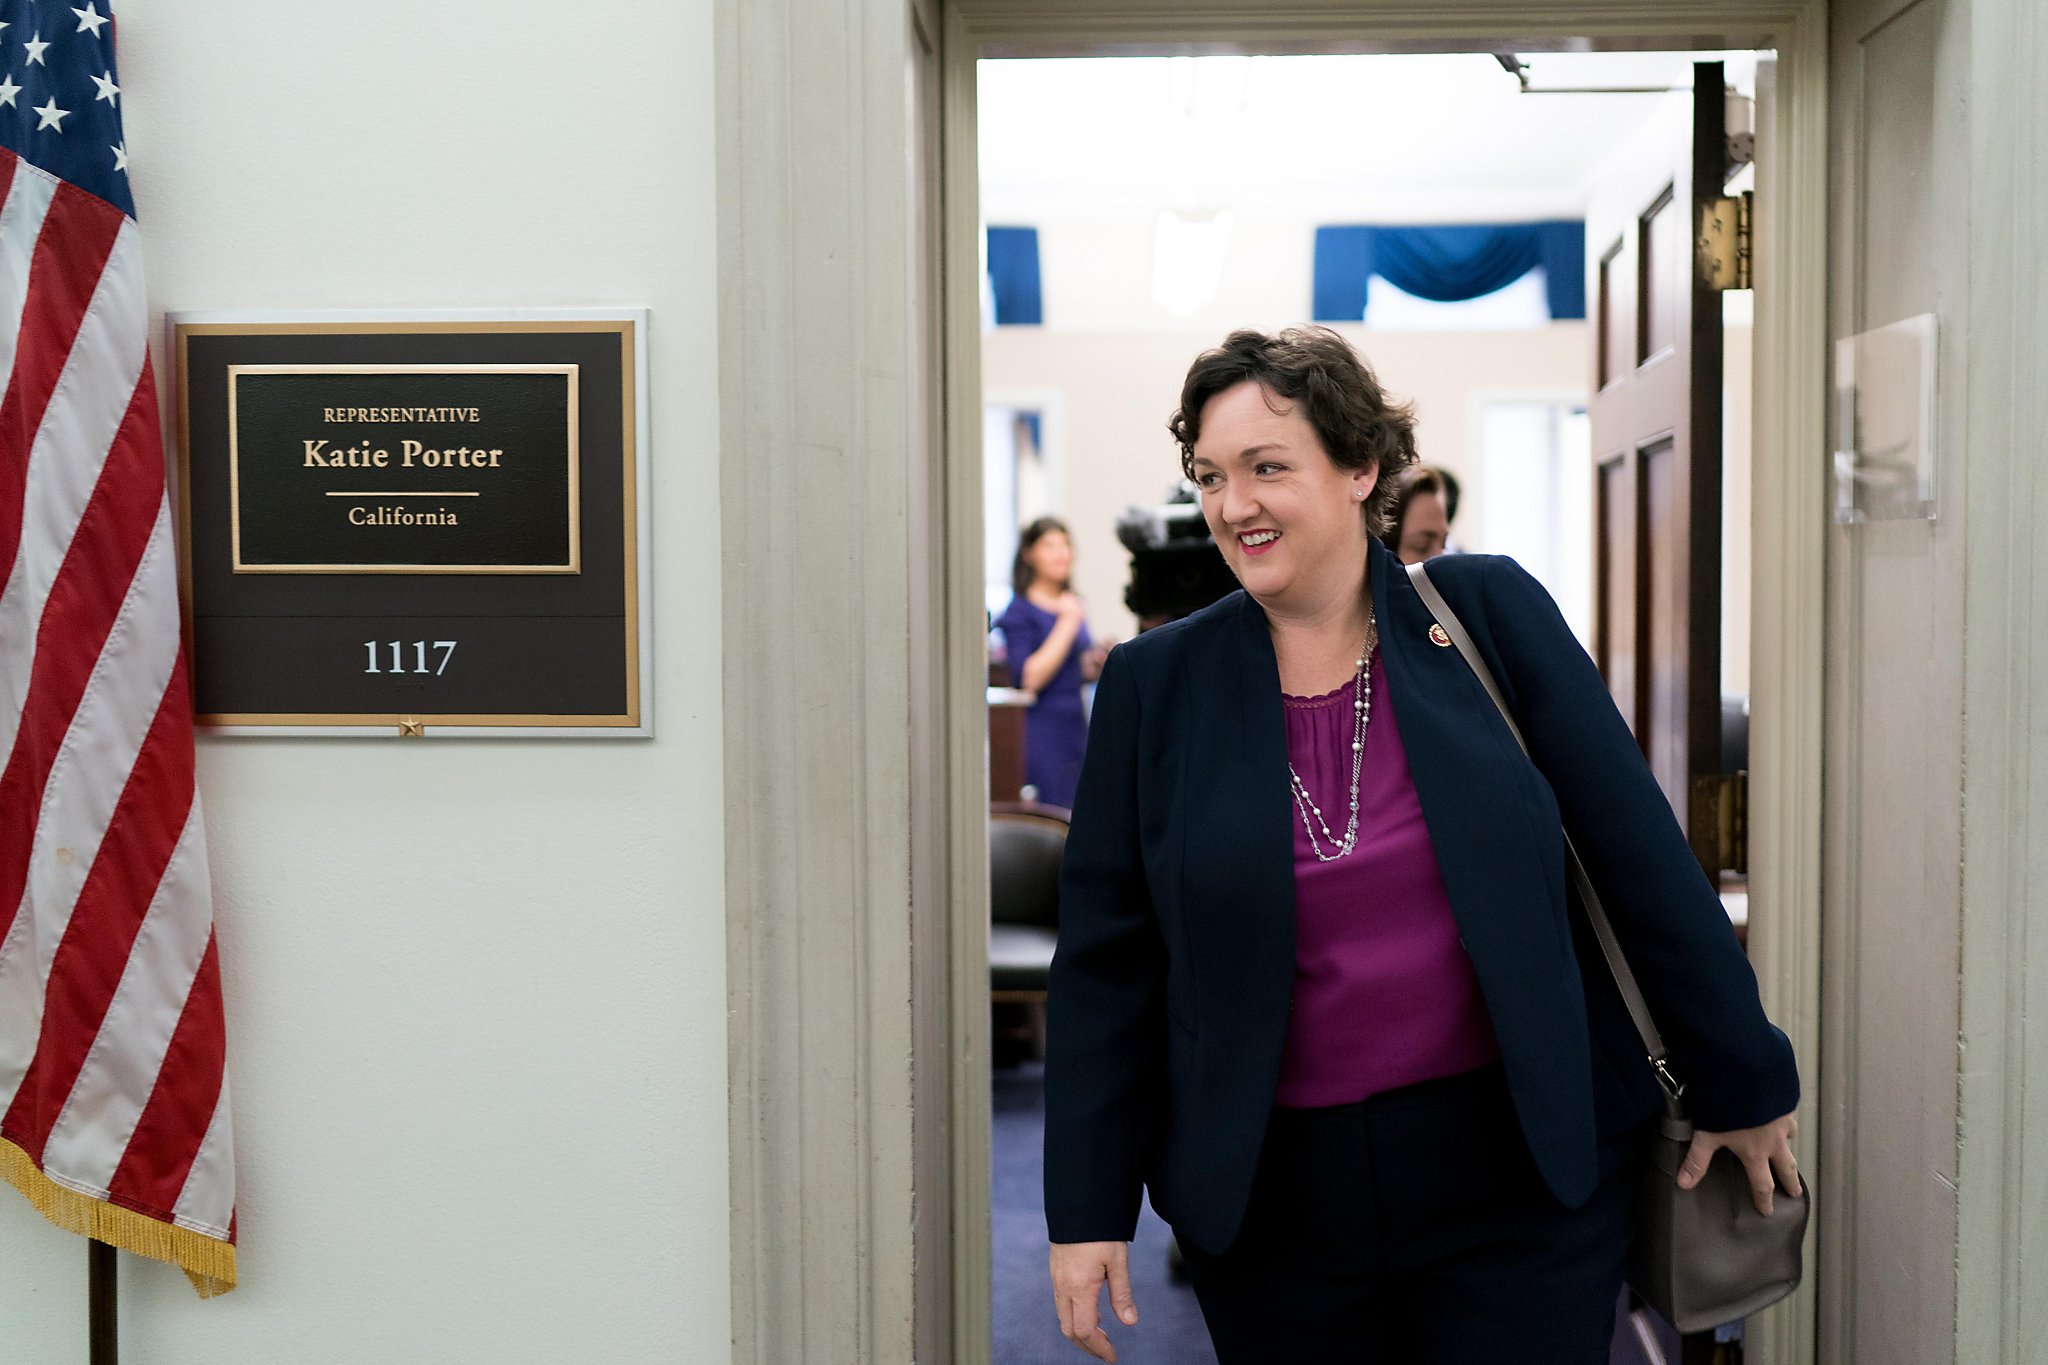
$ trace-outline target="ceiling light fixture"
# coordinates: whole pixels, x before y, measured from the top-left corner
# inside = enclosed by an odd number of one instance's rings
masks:
[[[1154,301],[1176,317],[1191,317],[1218,295],[1234,217],[1228,210],[1194,211],[1164,210],[1158,215],[1155,232],[1155,254],[1152,291]]]

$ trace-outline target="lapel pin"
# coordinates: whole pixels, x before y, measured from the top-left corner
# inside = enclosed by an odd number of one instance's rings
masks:
[[[1430,640],[1439,647],[1449,647],[1454,643],[1441,625],[1433,623],[1428,632]]]

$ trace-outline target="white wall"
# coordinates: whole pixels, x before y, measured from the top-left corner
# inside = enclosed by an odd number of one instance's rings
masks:
[[[1212,336],[1211,345],[1233,327],[1248,326],[1271,329],[1302,321],[1311,316],[1315,219],[1304,212],[1235,212],[1216,298],[1192,316],[1176,316],[1153,299],[1156,214],[1140,211],[1120,214],[1029,216],[1014,221],[1038,225],[1046,325],[1060,331],[1166,330]]]
[[[1984,599],[1972,569],[1975,481],[1998,476],[2006,452],[1976,433],[1975,367],[1995,364],[2010,335],[1990,331],[1977,343],[1975,274],[2002,274],[2015,238],[1982,258],[1970,235],[1978,169],[1948,153],[2028,120],[2020,100],[1977,103],[1987,56],[1972,52],[1976,0],[1848,0],[1830,7],[1830,164],[1832,168],[1829,333],[1837,339],[1930,311],[1939,319],[1934,405],[1938,520],[1884,520],[1828,530],[1826,696],[1820,1109],[1823,1198],[1819,1204],[1820,1362],[1831,1365],[1987,1365],[1993,1356],[1958,1354],[1957,1338],[1980,1330],[1958,1312],[1972,1289],[1958,1273],[1963,1182],[1960,1094],[1975,1076],[2000,1077],[2000,1064],[1960,1030],[1965,982],[1966,833],[1982,821],[1996,827],[2003,788],[1965,760],[1972,729],[2011,729],[2014,749],[2023,752],[2026,712],[1971,709],[1967,660],[1984,657],[1975,611]],[[1989,1195],[2003,1210],[2040,1197],[2013,1182]],[[1996,978],[2018,971],[2004,927]],[[2017,458],[2033,464],[2033,431],[2017,432]],[[2025,414],[2024,397],[2000,395],[2000,413]],[[2004,1317],[2015,1285],[1994,1290]],[[1993,668],[2021,678],[2012,655]]]
[[[1088,602],[1092,629],[1123,639],[1135,633],[1135,621],[1121,603],[1130,560],[1113,532],[1116,516],[1131,503],[1154,503],[1179,475],[1178,453],[1165,429],[1188,365],[1200,351],[1219,342],[1229,324],[1206,330],[1068,330],[1020,327],[998,328],[983,339],[983,384],[988,393],[1053,390],[1057,395],[1057,419],[1046,426],[1061,473],[1060,513],[1075,531],[1077,589]],[[1476,401],[1485,396],[1582,392],[1591,367],[1585,323],[1563,321],[1538,330],[1514,332],[1375,333],[1357,325],[1338,328],[1370,360],[1390,393],[1417,403],[1420,457],[1449,468],[1464,481],[1476,462],[1472,428]],[[1456,535],[1469,550],[1488,548],[1476,498],[1461,503]],[[1271,304],[1246,322],[1274,326],[1297,320],[1308,310],[1267,320]],[[1051,279],[1048,275],[1048,322],[1054,321]]]
[[[123,104],[155,309],[650,305],[655,739],[643,742],[202,740],[200,759],[224,965],[238,1147],[242,1288],[202,1303],[173,1268],[122,1257],[123,1359],[130,1365],[725,1361],[729,1352],[728,1239],[711,0],[626,0],[591,18],[542,0],[317,3],[133,0],[120,6]],[[83,1360],[85,1247],[0,1190],[0,1361]]]

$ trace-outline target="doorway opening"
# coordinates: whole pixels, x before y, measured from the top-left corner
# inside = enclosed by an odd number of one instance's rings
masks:
[[[1069,527],[1070,580],[1097,642],[1123,639],[1229,591],[1164,427],[1188,361],[1236,326],[1330,325],[1354,344],[1394,394],[1417,402],[1420,458],[1440,473],[1450,550],[1515,555],[1551,592],[1650,745],[1677,746],[1668,789],[1701,848],[1741,822],[1748,753],[1754,315],[1747,290],[1714,291],[1711,317],[1662,311],[1691,264],[1689,215],[1629,184],[1632,169],[1695,137],[1696,79],[1713,80],[1726,165],[1713,188],[1736,203],[1756,185],[1755,102],[1775,87],[1769,50],[1534,51],[1509,43],[1497,49],[1366,54],[982,59],[971,74],[979,151],[976,228],[984,261],[979,393],[952,395],[979,413],[986,605],[991,636],[991,849],[996,914],[1031,913],[1056,938],[1057,911],[1010,912],[1033,865],[1020,848],[1065,814],[1029,774],[1033,712],[1055,677],[1087,699],[1083,636],[1022,687],[1054,628],[1006,629],[1020,528],[1044,514]],[[1024,962],[992,960],[996,1074],[955,1077],[960,1086],[992,1086],[990,1345],[996,1363],[1064,1358],[1046,1287],[1035,1161],[1040,1032]],[[1163,1224],[1148,1215],[1132,1254],[1144,1326],[1117,1336],[1121,1359],[1200,1362],[1211,1357]],[[1718,361],[1686,394],[1713,446],[1685,449],[1691,501],[1674,504],[1658,419],[1616,438],[1595,419],[1639,374],[1705,367],[1675,344],[1677,327]],[[1710,675],[1714,791],[1698,786],[1701,733],[1670,740],[1652,719],[1702,728],[1700,697],[1653,692],[1675,659]],[[1646,1318],[1622,1317],[1612,1359],[1661,1363],[1697,1349]],[[1747,852],[1711,852],[1736,926],[1747,921]],[[1513,238],[1537,263],[1492,275],[1474,264]],[[1600,214],[1626,202],[1633,234],[1616,255]],[[1021,951],[1002,918],[988,930],[991,953]],[[1027,278],[1033,307],[1005,306]],[[1058,445],[1049,455],[1046,413],[1058,412]]]

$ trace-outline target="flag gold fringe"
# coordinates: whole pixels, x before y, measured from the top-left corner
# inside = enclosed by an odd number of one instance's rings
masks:
[[[179,1266],[202,1298],[214,1297],[233,1289],[236,1282],[236,1247],[232,1244],[84,1195],[49,1179],[23,1149],[0,1137],[0,1176],[22,1193],[34,1207],[59,1228],[147,1257]]]

